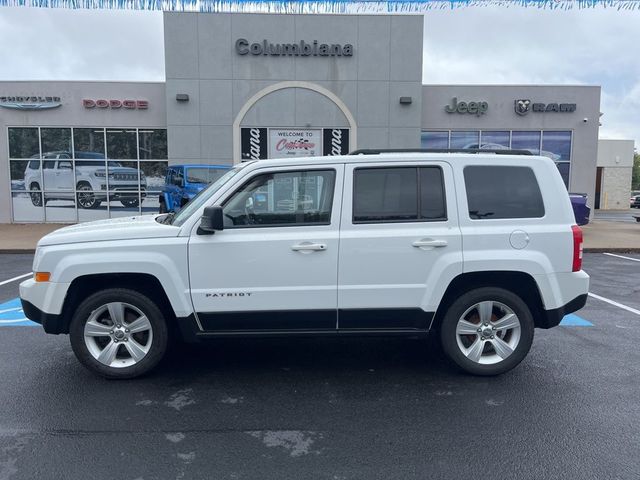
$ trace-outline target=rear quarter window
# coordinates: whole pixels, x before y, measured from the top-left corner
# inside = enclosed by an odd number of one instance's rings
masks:
[[[539,218],[545,215],[544,205],[537,179],[532,169],[528,167],[510,166],[466,166],[464,170],[465,185],[468,203],[469,217],[474,220],[495,219],[533,218]]]

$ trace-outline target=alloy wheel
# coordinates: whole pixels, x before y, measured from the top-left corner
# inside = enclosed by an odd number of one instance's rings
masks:
[[[496,364],[508,358],[518,346],[521,335],[521,325],[518,317],[511,308],[502,303],[488,300],[477,303],[466,310],[458,320],[456,327],[456,336],[457,344],[461,351],[467,358],[475,363],[486,365]]]
[[[83,208],[92,208],[96,201],[94,193],[90,186],[86,185],[82,185],[77,189],[79,190],[77,196],[78,204]]]
[[[84,326],[84,339],[86,347],[95,360],[107,366],[115,368],[129,367],[138,363],[144,359],[150,350],[153,340],[153,331],[151,323],[145,314],[138,308],[130,304],[122,302],[112,302],[101,306],[92,312]]]

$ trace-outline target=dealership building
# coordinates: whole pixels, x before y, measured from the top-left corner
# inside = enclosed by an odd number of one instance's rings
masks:
[[[592,200],[595,194],[600,108],[600,86],[514,85],[422,85],[423,16],[406,15],[313,15],[164,13],[166,83],[81,82],[0,82],[0,222],[70,222],[156,212],[167,166],[175,164],[232,164],[250,159],[318,155],[337,155],[364,148],[514,148],[548,156],[555,161],[570,192],[586,192]]]

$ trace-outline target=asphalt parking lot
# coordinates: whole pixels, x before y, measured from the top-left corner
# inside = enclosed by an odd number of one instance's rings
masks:
[[[67,337],[45,335],[39,327],[20,326],[21,313],[9,302],[17,297],[19,281],[2,282],[30,271],[32,255],[0,255],[0,479],[62,478],[67,479],[406,479],[640,479],[640,472],[640,255],[585,254],[584,268],[592,276],[591,295],[585,308],[566,320],[568,324],[546,331],[537,330],[531,353],[517,369],[498,378],[477,378],[458,373],[422,340],[398,339],[225,340],[197,347],[189,346],[176,349],[155,374],[138,380],[113,382],[97,378],[81,367],[72,354]]]

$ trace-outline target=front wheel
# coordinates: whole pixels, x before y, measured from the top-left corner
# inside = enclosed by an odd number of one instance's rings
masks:
[[[130,198],[128,199],[122,199],[121,202],[123,206],[129,208],[138,207],[140,203],[138,198]]]
[[[91,371],[106,378],[117,379],[133,378],[147,373],[156,367],[165,354],[168,340],[168,330],[163,314],[152,300],[137,291],[126,289],[106,289],[93,294],[80,304],[73,316],[70,327],[70,339],[72,348],[79,361]]]
[[[521,298],[512,292],[501,288],[486,287],[469,291],[454,301],[445,314],[441,327],[440,336],[442,346],[445,353],[458,367],[471,374],[489,376],[505,373],[519,364],[527,354],[532,344],[534,333],[534,323],[530,310]]]
[[[77,188],[77,200],[78,206],[84,209],[94,209],[100,207],[101,201],[97,199],[90,184],[84,183],[80,183]]]

